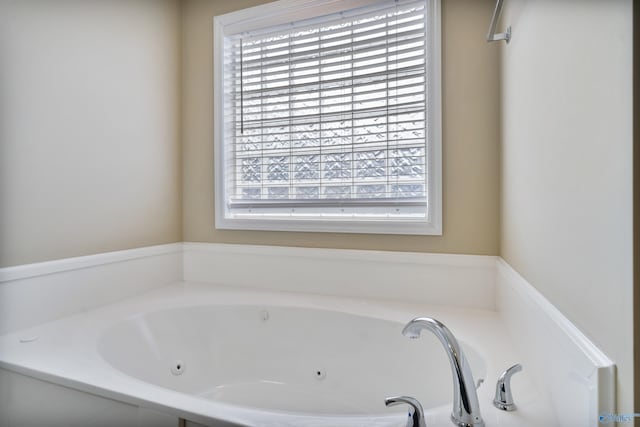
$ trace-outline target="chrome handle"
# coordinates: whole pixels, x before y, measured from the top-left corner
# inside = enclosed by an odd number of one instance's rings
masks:
[[[385,405],[389,407],[404,403],[408,404],[410,408],[408,415],[407,427],[426,427],[423,408],[418,400],[414,398],[406,396],[397,396],[395,397],[390,397],[385,399]]]
[[[513,399],[510,381],[513,374],[522,371],[522,365],[516,364],[504,371],[499,378],[496,385],[496,391],[493,403],[497,408],[506,411],[514,411],[517,409]]]

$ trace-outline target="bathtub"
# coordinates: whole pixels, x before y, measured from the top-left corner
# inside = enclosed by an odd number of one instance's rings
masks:
[[[416,316],[433,316],[446,324],[459,339],[477,382],[482,414],[487,426],[553,425],[544,420],[544,402],[525,373],[513,388],[522,410],[512,413],[501,412],[491,405],[495,382],[502,370],[519,360],[499,330],[499,318],[495,312],[253,290],[241,290],[219,286],[179,283],[125,301],[0,337],[0,368],[173,416],[185,425],[285,427],[405,427],[407,408],[384,406],[385,397],[400,395],[414,396],[424,405],[428,426],[449,426],[453,388],[451,370],[442,344],[426,331],[419,340],[410,340],[400,334],[405,323]]]

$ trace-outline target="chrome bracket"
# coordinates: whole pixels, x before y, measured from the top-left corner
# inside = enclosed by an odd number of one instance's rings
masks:
[[[496,27],[502,11],[503,4],[503,0],[497,0],[496,6],[493,13],[488,32],[486,37],[486,41],[489,42],[504,40],[509,43],[511,36],[511,26],[508,26],[505,32],[496,34]]]

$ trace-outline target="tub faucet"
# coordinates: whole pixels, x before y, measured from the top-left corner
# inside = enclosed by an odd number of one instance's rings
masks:
[[[411,397],[405,396],[398,396],[394,397],[390,397],[385,399],[385,406],[392,406],[400,404],[405,403],[409,405],[410,409],[408,413],[408,417],[406,427],[426,427],[424,412],[422,407],[420,403],[417,399]]]
[[[413,339],[418,338],[422,329],[426,329],[435,334],[444,347],[450,362],[453,378],[453,386],[454,392],[451,418],[454,424],[459,427],[485,427],[481,415],[476,390],[471,370],[467,360],[455,337],[447,327],[436,319],[425,317],[419,317],[412,320],[404,327],[402,334]]]
[[[496,387],[495,397],[493,401],[495,407],[505,411],[516,411],[516,406],[513,400],[510,381],[513,374],[522,371],[522,365],[517,364],[512,366],[502,373],[497,382]]]

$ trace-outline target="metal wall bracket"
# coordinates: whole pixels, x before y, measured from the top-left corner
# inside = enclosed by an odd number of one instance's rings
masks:
[[[505,40],[508,44],[511,38],[511,26],[507,27],[506,32],[496,34],[496,27],[502,11],[503,4],[503,0],[497,0],[496,6],[494,10],[490,25],[486,38],[487,42]]]

